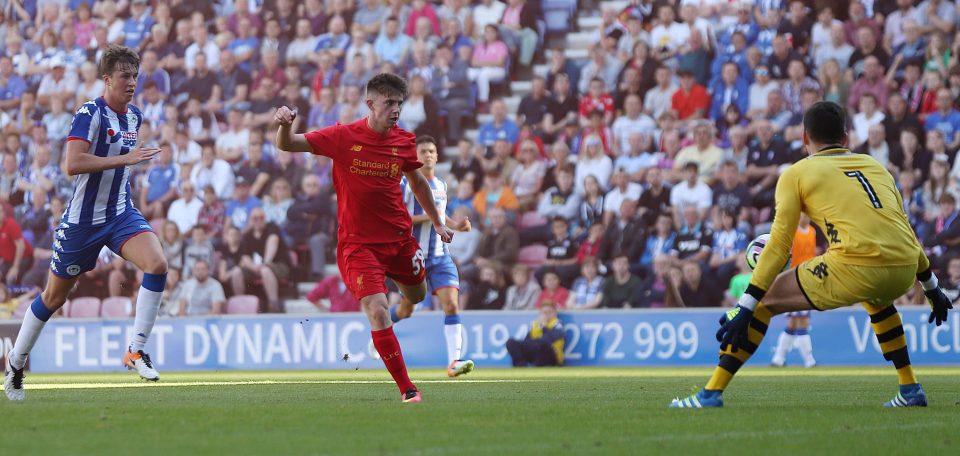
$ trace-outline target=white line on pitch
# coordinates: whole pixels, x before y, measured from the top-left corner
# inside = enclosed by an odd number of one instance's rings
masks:
[[[59,384],[55,383],[25,384],[25,388],[31,390],[84,389],[138,388],[143,387],[185,387],[208,386],[274,385],[311,385],[334,384],[394,384],[392,380],[328,380],[306,381],[280,381],[264,380],[262,381],[237,381],[217,382],[203,381],[199,382],[133,383],[67,383]],[[493,380],[465,380],[418,380],[417,383],[432,384],[430,383],[445,384],[472,383],[521,383],[540,382],[544,380],[513,380],[509,379]]]

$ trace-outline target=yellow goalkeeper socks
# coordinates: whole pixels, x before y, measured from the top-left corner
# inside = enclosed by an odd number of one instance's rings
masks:
[[[748,329],[748,345],[739,348],[737,352],[731,352],[729,347],[720,351],[720,360],[717,367],[705,387],[708,390],[724,390],[742,365],[750,358],[762,341],[767,330],[772,314],[761,302],[753,312],[753,316]]]
[[[906,340],[901,318],[896,308],[892,305],[880,307],[865,303],[864,306],[870,315],[871,324],[876,336],[885,359],[892,362],[897,370],[898,380],[901,385],[918,383],[910,363]]]

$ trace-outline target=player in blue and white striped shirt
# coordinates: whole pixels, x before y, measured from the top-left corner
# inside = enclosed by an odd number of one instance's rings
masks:
[[[159,240],[150,225],[133,205],[129,179],[131,166],[150,160],[161,150],[138,147],[138,131],[143,119],[142,113],[130,104],[135,91],[140,59],[132,49],[113,45],[103,53],[99,65],[99,72],[106,86],[103,96],[82,105],[76,112],[66,147],[66,165],[68,174],[77,176],[74,194],[63,215],[61,223],[55,233],[49,278],[45,290],[36,298],[27,312],[12,351],[7,357],[4,388],[10,400],[23,400],[23,368],[27,358],[47,320],[61,307],[81,274],[94,268],[100,251],[104,246],[133,263],[145,273],[137,299],[133,337],[123,359],[124,364],[145,379],[155,381],[160,378],[148,355],[143,350],[155,322],[166,279],[167,264]]]
[[[447,246],[440,238],[420,204],[416,199],[410,186],[404,177],[400,184],[403,189],[403,198],[413,221],[413,235],[417,240],[423,253],[429,294],[437,296],[445,314],[444,329],[448,355],[448,376],[455,377],[470,372],[474,365],[473,360],[462,360],[462,326],[458,312],[459,288],[459,275],[457,267],[449,253]],[[437,142],[432,136],[421,135],[416,140],[418,160],[424,164],[421,170],[432,190],[435,203],[440,215],[441,222],[453,230],[464,232],[472,230],[468,217],[457,222],[446,216],[447,194],[447,184],[434,174],[438,156]],[[399,306],[391,307],[391,318],[396,322],[412,315],[414,304],[404,298]]]

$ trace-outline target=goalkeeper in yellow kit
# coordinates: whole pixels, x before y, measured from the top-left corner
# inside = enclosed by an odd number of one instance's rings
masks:
[[[748,287],[736,306],[722,316],[717,338],[721,343],[719,364],[704,389],[684,399],[674,399],[670,406],[680,408],[722,407],[722,393],[734,375],[756,350],[762,341],[771,317],[786,312],[806,310],[827,310],[859,303],[866,308],[885,359],[894,362],[901,390],[886,406],[927,406],[926,397],[911,368],[901,318],[892,303],[919,279],[932,308],[929,321],[940,326],[952,306],[941,290],[903,210],[902,200],[893,178],[884,167],[868,155],[854,154],[847,148],[847,117],[842,107],[833,102],[817,102],[804,115],[804,147],[810,156],[795,163],[780,176],[776,189],[776,211],[769,242],[763,251]],[[829,246],[827,252],[781,274],[781,267],[787,260],[801,211],[806,213],[826,236]]]

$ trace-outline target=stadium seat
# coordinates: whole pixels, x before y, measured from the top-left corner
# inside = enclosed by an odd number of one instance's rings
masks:
[[[518,262],[534,268],[542,266],[547,258],[547,246],[537,244],[532,245],[521,248],[518,253]]]
[[[103,300],[101,304],[100,316],[104,318],[126,318],[131,316],[133,308],[131,299],[127,297],[110,297]]]
[[[101,302],[99,298],[93,297],[83,297],[79,298],[76,298],[71,301],[70,312],[66,317],[73,318],[96,318],[100,316],[100,312]]]
[[[541,226],[548,223],[548,220],[535,211],[529,211],[522,214],[520,221],[519,227],[520,229],[538,226]]]
[[[257,296],[249,295],[239,295],[230,297],[226,303],[225,314],[257,314],[259,307],[259,299]]]

